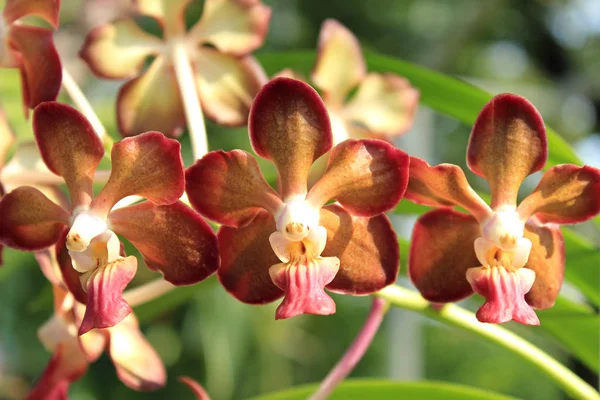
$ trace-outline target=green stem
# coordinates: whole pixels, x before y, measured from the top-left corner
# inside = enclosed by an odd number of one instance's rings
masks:
[[[497,325],[480,323],[472,312],[450,303],[437,310],[433,308],[429,302],[415,292],[392,284],[374,295],[384,298],[394,306],[411,310],[437,320],[472,332],[511,351],[529,362],[551,378],[570,396],[576,399],[582,399],[589,400],[593,399],[600,400],[600,394],[591,386],[555,359],[519,336]]]

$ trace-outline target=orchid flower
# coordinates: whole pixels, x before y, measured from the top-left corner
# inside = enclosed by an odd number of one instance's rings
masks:
[[[109,353],[120,380],[129,387],[136,390],[153,390],[165,385],[166,372],[163,364],[157,353],[146,340],[140,331],[134,313],[130,315],[113,327],[105,329],[94,329],[81,336],[77,334],[85,309],[84,305],[77,302],[73,296],[65,287],[61,279],[56,259],[48,250],[36,254],[43,272],[53,285],[54,303],[54,316],[37,331],[43,346],[53,354],[46,368],[27,398],[33,400],[66,399],[69,385],[83,376],[86,372],[89,364],[95,362],[105,350]]]
[[[67,254],[59,259],[66,284],[77,300],[87,305],[80,329],[80,335],[94,328],[103,328],[115,325],[132,311],[120,294],[135,275],[137,268],[137,258],[121,256],[118,233],[129,240],[141,253],[148,267],[161,272],[166,280],[176,285],[184,285],[196,283],[211,275],[218,267],[217,241],[209,225],[197,214],[178,200],[184,189],[184,173],[179,143],[156,132],[148,132],[133,138],[124,139],[113,146],[111,176],[95,198],[92,189],[94,173],[104,154],[101,142],[84,116],[70,106],[52,102],[40,104],[34,111],[33,122],[35,137],[44,162],[50,170],[64,179],[70,194],[71,207],[67,210],[54,203],[37,189],[25,186],[16,189],[4,196],[0,202],[0,243],[10,247],[30,251],[40,250],[56,244],[59,252],[64,250]],[[110,211],[119,200],[129,195],[137,195],[150,201]]]
[[[458,166],[447,164],[432,166],[415,157],[411,157],[410,178],[405,197],[417,203],[440,208],[426,213],[419,218],[413,231],[409,261],[409,275],[423,296],[432,302],[445,303],[459,300],[475,292],[485,297],[486,301],[476,314],[481,322],[500,323],[514,320],[524,324],[538,325],[539,321],[533,309],[543,309],[553,306],[563,280],[565,258],[563,237],[558,225],[583,222],[600,212],[600,170],[588,166],[558,165],[547,170],[534,190],[517,205],[517,196],[520,185],[527,176],[543,168],[547,158],[547,140],[543,120],[535,107],[522,97],[510,94],[502,94],[493,98],[481,111],[472,130],[467,151],[467,163],[471,170],[488,181],[491,192],[491,206],[487,205],[469,185],[463,172]],[[453,210],[454,205],[463,207],[469,214]]]
[[[261,89],[251,109],[249,120],[249,134],[254,151],[260,156],[274,163],[279,173],[280,185],[279,193],[272,189],[262,176],[256,160],[248,153],[240,150],[210,152],[186,170],[186,191],[193,207],[206,217],[222,225],[217,234],[222,263],[217,273],[221,283],[234,296],[245,303],[258,304],[270,302],[285,296],[276,313],[277,320],[305,313],[325,315],[335,313],[335,302],[322,290],[355,295],[370,294],[394,282],[398,272],[399,254],[396,236],[387,217],[383,213],[395,206],[404,193],[408,178],[408,155],[386,142],[374,139],[348,140],[332,149],[327,170],[318,182],[308,192],[307,181],[309,168],[316,159],[330,150],[332,139],[329,119],[324,104],[314,89],[300,81],[282,77],[272,81]],[[334,198],[339,203],[325,205]]]
[[[135,2],[137,13],[156,19],[162,28],[162,39],[142,30],[132,18],[120,19],[111,24],[98,26],[88,35],[80,54],[96,75],[110,79],[120,79],[133,78],[120,88],[117,101],[117,119],[120,132],[125,136],[131,136],[152,129],[160,130],[170,137],[179,137],[186,124],[184,109],[174,69],[173,58],[175,46],[184,46],[193,66],[198,93],[203,109],[209,118],[220,124],[229,125],[246,125],[249,108],[254,96],[266,80],[261,67],[249,54],[260,46],[265,38],[270,17],[270,9],[257,0],[205,0],[202,18],[187,32],[183,16],[190,0],[139,0]],[[150,55],[155,57],[150,66],[142,72],[145,61]]]
[[[23,104],[26,116],[28,113],[28,109],[32,109],[42,102],[55,100],[60,89],[62,77],[62,69],[59,56],[53,42],[53,30],[23,24],[21,18],[32,15],[40,17],[54,27],[58,28],[60,0],[7,0],[0,19],[0,68],[19,68],[20,72],[23,96]]]
[[[314,86],[322,91],[323,97],[331,122],[334,145],[350,138],[382,138],[401,135],[411,129],[419,99],[419,91],[411,86],[407,79],[392,73],[367,73],[366,63],[358,40],[350,30],[336,20],[328,19],[323,22],[318,41],[317,58],[311,76]],[[290,70],[284,70],[278,75],[297,78],[299,75]],[[356,93],[348,99],[350,92],[356,88]]]

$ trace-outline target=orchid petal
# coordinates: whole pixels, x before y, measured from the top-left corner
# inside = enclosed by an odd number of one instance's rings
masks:
[[[260,0],[205,0],[201,20],[190,30],[189,37],[201,43],[209,43],[222,52],[235,55],[246,55],[261,46],[267,33],[271,13],[271,9],[261,4]]]
[[[62,76],[62,69],[60,59],[52,38],[53,34],[51,30],[35,27],[15,24],[11,26],[8,36],[9,43],[21,56],[22,63],[20,68],[24,102],[25,108],[33,108],[43,102],[56,100],[61,86]]]
[[[250,108],[253,100],[259,90],[267,80],[260,64],[251,56],[237,57],[227,54],[223,54],[216,50],[208,47],[200,47],[191,56],[196,74],[197,87],[203,110],[210,119],[221,125],[234,126],[246,125]]]
[[[374,216],[389,210],[395,206],[401,199],[407,187],[409,174],[409,156],[404,152],[383,141],[372,139],[355,140],[351,139],[343,142],[334,147],[331,152],[326,172],[311,189],[306,199],[318,209],[331,199],[335,199],[347,210],[351,213],[358,216]]]
[[[123,320],[132,310],[122,296],[123,291],[135,275],[137,268],[137,259],[133,256],[125,258],[121,258],[106,265],[101,266],[94,270],[86,274],[82,275],[82,284],[86,287],[87,295],[87,300],[85,314],[78,333],[82,335],[94,328],[105,328],[114,326]]]
[[[321,210],[320,224],[327,229],[327,242],[322,256],[338,257],[340,262],[340,268],[334,280],[325,287],[329,290],[335,292],[356,295],[366,295],[379,290],[386,286],[395,282],[399,269],[399,252],[397,238],[388,218],[384,214],[371,218],[352,216],[339,205],[328,205]]]
[[[277,78],[265,85],[258,94],[250,112],[249,125],[249,133],[253,149],[259,155],[273,162],[279,171],[282,189],[281,194],[284,201],[290,196],[305,195],[307,191],[307,180],[309,169],[313,162],[331,148],[332,139],[331,128],[327,111],[317,92],[308,85],[300,81],[287,78]]]
[[[328,19],[322,25],[318,41],[317,58],[311,77],[316,86],[324,92],[326,98],[331,98],[341,103],[350,91],[354,87],[365,77],[366,71],[365,61],[358,41],[351,31],[336,20]]]
[[[537,309],[542,309],[549,308],[553,306],[558,295],[563,282],[565,263],[565,249],[563,236],[558,226],[551,224],[541,224],[534,219],[530,219],[525,226],[524,237],[531,241],[532,246],[527,263],[525,267],[535,271],[535,280],[531,289],[527,294],[525,298],[528,304]]]
[[[472,129],[467,152],[467,162],[469,167],[473,172],[487,180],[490,186],[492,198],[492,210],[503,205],[515,206],[519,187],[523,180],[529,175],[543,168],[547,158],[547,141],[544,123],[541,116],[534,106],[524,98],[513,94],[502,94],[494,97],[481,111]]]
[[[148,267],[153,270],[161,272],[166,280],[176,285],[187,285],[199,282],[205,279],[216,271],[219,264],[217,239],[210,226],[194,211],[178,200],[171,205],[159,206],[146,202],[116,210],[110,213],[109,220],[112,229],[126,238],[140,251]]]
[[[156,19],[162,26],[164,30],[164,34],[166,38],[172,36],[184,34],[185,30],[185,10],[191,0],[135,0],[134,3],[138,12],[141,14],[147,15]]]
[[[114,144],[111,154],[112,162],[112,171],[108,181],[92,205],[92,210],[104,216],[108,214],[111,208],[122,198],[133,195],[141,196],[158,205],[170,204],[178,200],[184,191],[184,177],[183,162],[180,152],[180,143],[173,139],[169,139],[159,132],[148,132],[134,137],[124,139]]]
[[[123,136],[133,136],[146,131],[155,130],[162,132],[169,137],[177,137],[181,135],[186,124],[185,116],[180,93],[172,64],[166,61],[163,57],[159,56],[154,60],[149,68],[140,76],[128,82],[120,88],[117,99],[117,120],[119,131]]]
[[[59,20],[59,16],[60,0],[7,0],[4,8],[2,11],[2,16],[6,24],[10,24],[19,19],[26,16],[31,15],[39,16],[49,23],[55,28],[58,28]]]
[[[407,79],[394,74],[376,74],[372,73],[365,78],[360,85],[357,92],[343,109],[343,115],[348,122],[361,126],[374,133],[393,136],[402,134],[409,130],[412,126],[419,99],[419,91],[410,85]]]
[[[533,215],[541,222],[549,222],[561,224],[578,223],[591,218],[600,212],[600,170],[587,166],[580,167],[572,164],[564,164],[555,166],[546,172],[533,192],[522,201],[518,208],[518,212],[522,219],[526,220]]]
[[[70,216],[64,209],[51,201],[37,189],[23,185],[2,197],[0,201],[0,243],[13,248],[29,251],[41,250],[54,244],[58,241],[69,222]]]
[[[40,104],[35,110],[33,117],[33,128],[41,155],[47,167],[54,173],[63,177],[67,185],[71,197],[72,209],[90,204],[93,194],[93,180],[95,171],[103,156],[104,149],[100,140],[85,116],[70,106],[54,102]]]
[[[408,186],[404,197],[416,203],[436,207],[450,207],[458,205],[464,208],[469,212],[479,221],[481,221],[492,212],[489,207],[470,186],[462,169],[456,165],[450,164],[442,164],[435,166],[431,166],[426,162],[419,158],[410,156],[410,176]]]
[[[269,237],[276,229],[273,217],[266,211],[260,211],[252,222],[248,225],[239,229],[222,226],[217,233],[221,258],[221,265],[217,272],[219,280],[226,290],[240,301],[251,304],[262,304],[271,302],[283,296],[283,292],[273,283],[269,274],[269,267],[279,263],[279,260],[271,248]]]
[[[166,373],[165,368],[159,356],[142,334],[134,314],[130,314],[118,324],[113,327],[108,329],[110,335],[109,344],[109,353],[115,366],[119,379],[126,385],[135,390],[148,391],[155,390],[165,385],[166,381]]]
[[[212,400],[208,394],[205,390],[200,383],[189,377],[184,376],[178,378],[179,381],[187,385],[188,387],[193,393],[197,400]]]
[[[126,19],[97,27],[89,33],[80,51],[79,55],[96,75],[108,79],[121,79],[134,77],[142,68],[147,57],[159,54],[163,45],[162,40],[144,31],[131,19]]]
[[[476,256],[474,249],[474,243],[477,237],[481,236],[478,222],[472,216],[449,209],[436,209],[422,215],[417,221],[412,234],[409,262],[409,275],[412,281],[423,296],[429,301],[443,303],[457,301],[472,294],[472,289],[466,278],[466,271],[470,268],[481,265]]]
[[[266,182],[255,159],[247,152],[240,150],[226,152],[219,150],[207,154],[186,170],[186,192],[192,206],[204,216],[221,224],[234,227],[246,226],[250,222],[262,208],[267,210],[274,215],[282,203],[277,194]]]

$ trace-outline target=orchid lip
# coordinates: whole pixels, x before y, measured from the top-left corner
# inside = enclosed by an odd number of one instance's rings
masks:
[[[104,232],[108,231],[107,223],[104,219],[94,215],[87,211],[82,211],[75,215],[67,237],[66,245],[69,251],[80,252],[85,251],[88,247],[93,239]]]

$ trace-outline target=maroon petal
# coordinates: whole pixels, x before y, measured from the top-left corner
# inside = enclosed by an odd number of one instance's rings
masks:
[[[580,167],[572,164],[565,164],[555,166],[547,171],[542,178],[535,190],[519,204],[518,211],[523,220],[527,220],[530,216],[535,215],[540,222],[549,222],[561,224],[578,223],[591,218],[600,212],[600,170],[589,166]]]
[[[186,192],[192,206],[204,216],[221,224],[236,227],[248,225],[261,209],[266,209],[274,215],[282,203],[277,194],[266,182],[255,159],[247,152],[240,150],[226,152],[219,150],[207,154],[186,170]]]
[[[501,94],[494,97],[481,111],[474,125],[469,142],[467,154],[467,162],[471,170],[486,179],[489,183],[492,196],[492,210],[502,205],[516,205],[517,194],[520,185],[527,176],[543,168],[547,158],[547,141],[544,123],[541,116],[534,106],[524,98],[513,94]]]
[[[73,268],[72,261],[66,246],[66,237],[68,233],[68,229],[64,229],[56,245],[56,257],[64,284],[79,303],[86,304],[88,296],[82,285],[80,278],[81,274]]]
[[[171,205],[159,206],[146,202],[116,210],[109,214],[109,223],[114,232],[122,235],[134,245],[141,253],[148,267],[153,270],[161,272],[166,280],[176,285],[189,285],[203,280],[214,273],[219,265],[219,258],[217,241],[212,229],[198,214],[181,202],[177,201]]]
[[[311,189],[306,199],[317,208],[321,207],[331,199],[335,199],[347,210],[354,215],[363,216],[372,216],[380,214],[391,209],[400,201],[407,187],[409,174],[409,156],[404,152],[383,141],[373,139],[351,140],[340,143],[332,149],[327,169],[325,173]]]
[[[70,222],[70,216],[68,212],[51,201],[37,189],[30,187],[24,186],[16,189],[2,197],[0,201],[0,243],[13,248],[29,251],[41,250],[52,245],[58,241],[64,229]]]
[[[281,181],[282,190],[281,195],[285,201],[289,196],[304,195],[307,191],[307,180],[309,168],[315,160],[330,149],[332,141],[331,128],[326,108],[316,91],[303,82],[287,78],[277,78],[265,85],[258,94],[251,109],[249,120],[249,129],[250,137],[253,148],[257,154],[272,161],[278,169]]]
[[[87,281],[84,283],[87,293],[87,300],[85,314],[79,330],[81,336],[92,329],[112,327],[124,319],[132,310],[122,296],[123,291],[135,275],[137,268],[137,259],[132,256],[126,258],[122,258],[100,267],[90,272],[88,277],[85,273],[82,277]]]
[[[42,18],[52,25],[54,28],[58,28],[59,20],[59,16],[60,0],[6,0],[6,4],[2,12],[2,16],[6,24],[10,24],[15,21],[25,16],[32,15],[38,16]]]
[[[479,225],[472,216],[449,209],[437,209],[424,214],[418,219],[413,231],[409,259],[409,275],[412,281],[423,296],[429,301],[441,303],[457,301],[472,294],[472,289],[466,278],[467,269],[480,265],[474,250],[474,243],[476,238],[481,236]]]
[[[43,102],[56,100],[61,86],[62,76],[62,69],[60,59],[52,38],[53,34],[51,30],[35,27],[15,24],[11,26],[8,36],[9,43],[21,56],[21,78],[23,87],[24,107],[33,108]]]
[[[91,125],[83,115],[72,107],[56,102],[42,103],[35,109],[33,117],[33,128],[40,152],[45,164],[54,173],[63,177],[68,187],[71,197],[72,208],[89,205],[93,196],[93,180],[95,171],[104,154],[104,149],[100,140]]]
[[[136,195],[143,197],[156,204],[161,205],[170,204],[178,200],[184,191],[184,177],[183,162],[180,152],[180,144],[176,140],[167,138],[159,132],[147,132],[137,136],[123,139],[115,144],[112,149],[112,170],[109,180],[94,202],[92,208],[101,215],[107,215],[111,208],[121,199],[127,196]]]
[[[303,314],[329,315],[335,313],[336,309],[335,303],[331,297],[325,293],[324,287],[332,281],[338,272],[340,262],[337,257],[320,257],[315,260],[293,264],[289,263],[280,263],[273,266],[268,270],[274,284],[284,291],[284,298],[276,311],[276,319],[284,319]]]
[[[260,211],[252,222],[248,225],[239,229],[222,226],[217,233],[219,244],[219,251],[221,255],[221,265],[217,272],[220,282],[228,292],[242,302],[253,304],[263,304],[276,300],[284,294],[272,281],[268,271],[270,267],[280,262],[271,247],[269,237],[276,229],[275,222],[271,214],[266,211]]]

